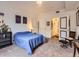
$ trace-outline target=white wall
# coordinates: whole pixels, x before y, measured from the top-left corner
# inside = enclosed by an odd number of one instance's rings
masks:
[[[41,33],[47,37],[50,38],[51,36],[51,24],[50,26],[46,26],[46,21],[50,21],[50,23],[53,17],[58,17],[59,18],[64,16],[68,16],[66,17],[71,16],[71,20],[70,18],[71,22],[70,26],[71,24],[71,29],[70,30],[72,31],[76,31],[76,13],[73,9],[72,11],[60,12],[62,13],[57,14],[53,12],[51,12],[43,14],[40,20],[40,33]]]
[[[19,24],[16,24],[15,21],[15,15],[21,15],[23,18],[23,16],[27,17],[27,21],[28,21],[27,23],[29,23],[29,19],[30,20],[37,20],[35,19],[37,15],[36,16],[36,11],[34,11],[30,10],[28,5],[26,6],[23,4],[21,4],[21,5],[15,2],[16,3],[10,2],[12,3],[8,2],[0,2],[0,12],[4,13],[4,19],[6,24],[10,26],[8,27],[11,27],[11,29],[13,33],[13,34],[20,31],[28,31],[29,30],[27,26],[29,25],[27,24],[22,24],[23,23]]]
[[[78,39],[79,33],[79,26],[76,26],[76,39]],[[77,13],[77,10],[76,11]]]
[[[79,26],[76,26],[76,39],[78,39],[79,33]],[[76,11],[79,10],[79,3],[76,5],[76,10],[74,11],[78,12]],[[77,9],[77,8],[78,8],[78,9]]]
[[[13,33],[20,31],[24,31],[29,30],[27,27],[28,23],[27,26],[26,24],[15,24],[15,15],[18,15],[25,16],[29,19],[28,20],[29,23],[29,20],[32,20],[33,24],[32,22],[33,26],[33,32],[38,32],[38,28],[36,27],[38,27],[38,23],[37,23],[39,20],[39,33],[44,35],[45,36],[50,38],[51,36],[51,26],[52,25],[48,26],[46,24],[47,21],[51,21],[53,17],[59,17],[59,18],[66,15],[69,16],[71,16],[71,29],[72,31],[76,31],[76,18],[75,13],[76,15],[75,11],[67,11],[69,12],[65,11],[67,12],[62,12],[58,14],[56,14],[56,13],[52,11],[46,12],[42,12],[38,10],[39,11],[37,11],[38,8],[39,9],[38,6],[35,5],[33,6],[37,6],[35,8],[33,7],[31,4],[31,7],[28,3],[27,5],[23,4],[23,6],[21,3],[21,5],[17,3],[16,4],[12,4],[12,1],[11,3],[5,2],[0,2],[0,12],[3,12],[4,13],[4,17],[5,23],[9,25],[9,27],[11,27]],[[43,10],[43,8],[40,9],[41,10]],[[35,9],[36,8],[37,8],[37,9],[35,10]],[[31,8],[33,9],[30,9]]]

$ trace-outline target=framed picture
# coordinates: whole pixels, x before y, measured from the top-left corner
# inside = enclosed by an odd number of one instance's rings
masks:
[[[23,24],[27,24],[27,17],[23,17]]]
[[[63,29],[67,29],[67,17],[61,17],[60,20],[60,28]]]
[[[50,26],[50,21],[47,21],[47,26]]]
[[[76,25],[79,26],[79,9],[76,14]]]
[[[20,15],[16,15],[15,18],[16,23],[19,24],[21,23],[21,16]]]
[[[60,37],[63,38],[67,37],[67,31],[60,30]]]

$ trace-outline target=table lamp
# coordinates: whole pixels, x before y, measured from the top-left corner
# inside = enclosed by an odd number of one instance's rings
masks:
[[[28,27],[32,33],[33,29],[32,22],[30,20],[29,23]]]

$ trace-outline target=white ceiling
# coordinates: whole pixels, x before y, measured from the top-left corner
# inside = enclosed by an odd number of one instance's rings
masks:
[[[79,3],[79,1],[66,1],[65,4],[65,8],[68,9],[72,9],[76,8]]]
[[[18,7],[19,8],[23,9],[23,10],[32,10],[32,11],[37,11],[37,12],[49,12],[49,11],[58,11],[58,10],[67,9],[68,10],[74,9],[77,5],[79,3],[79,1],[43,1],[42,5],[39,6],[39,5],[36,4],[36,1],[16,1],[16,2],[13,2],[11,1],[11,2],[9,2],[7,1],[7,2],[5,1],[5,2],[0,2],[0,4],[1,6],[8,6],[9,7],[9,6],[12,6],[13,9],[15,6],[16,8]],[[16,7],[16,6],[18,6]]]

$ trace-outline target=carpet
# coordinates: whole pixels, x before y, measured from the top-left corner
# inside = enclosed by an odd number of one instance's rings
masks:
[[[62,48],[60,45],[60,43],[56,41],[56,42],[52,40],[47,41],[49,42],[43,44],[36,49],[35,50],[33,54],[31,56],[27,54],[27,51],[13,44],[13,45],[0,49],[0,57],[73,57],[73,50],[74,50],[72,46],[72,48],[70,47],[66,48]],[[77,57],[79,56],[77,55],[76,55]]]

